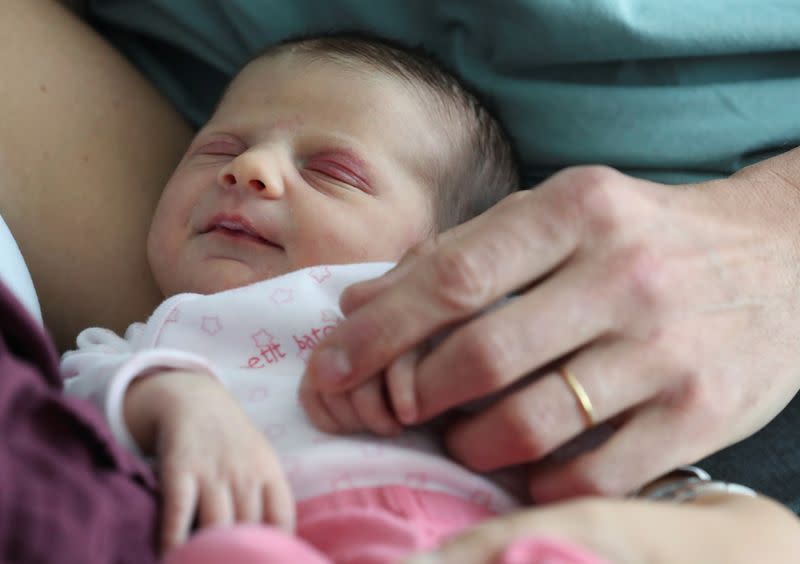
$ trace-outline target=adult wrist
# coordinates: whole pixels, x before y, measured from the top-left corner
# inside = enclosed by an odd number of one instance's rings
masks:
[[[757,496],[756,492],[747,486],[740,484],[713,479],[707,472],[696,466],[682,466],[651,482],[632,494],[632,496],[654,501],[670,501],[676,503],[690,502],[704,496],[717,495],[739,495],[751,497]]]

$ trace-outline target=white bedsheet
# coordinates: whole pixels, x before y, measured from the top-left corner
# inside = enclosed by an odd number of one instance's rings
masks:
[[[8,227],[0,214],[0,278],[11,290],[36,319],[42,322],[42,315],[36,292],[28,269],[17,244]]]

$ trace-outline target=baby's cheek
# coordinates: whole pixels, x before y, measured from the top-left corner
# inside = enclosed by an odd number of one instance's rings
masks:
[[[365,233],[360,230],[348,229],[323,228],[317,231],[314,238],[310,238],[306,241],[303,261],[305,266],[328,263],[343,263],[366,262],[373,260],[392,260],[384,256],[386,252],[381,248],[385,246],[381,239],[381,235],[377,233]]]

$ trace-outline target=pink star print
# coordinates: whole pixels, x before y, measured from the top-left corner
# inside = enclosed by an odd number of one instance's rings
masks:
[[[251,337],[255,344],[259,349],[267,347],[274,343],[275,337],[264,329],[262,329],[257,332],[251,335]]]
[[[178,321],[179,319],[179,310],[175,307],[169,314],[165,321],[167,323],[174,323]]]
[[[284,304],[289,303],[293,300],[292,289],[276,289],[271,296],[272,301],[277,304]]]
[[[222,324],[217,316],[209,317],[211,316],[202,316],[201,330],[212,336],[216,335],[218,333],[222,330]]]
[[[327,309],[329,310],[321,310],[321,321],[328,323],[337,323],[342,319],[336,311]]]
[[[318,283],[320,284],[332,276],[328,266],[323,267],[315,268],[309,271],[309,275]]]

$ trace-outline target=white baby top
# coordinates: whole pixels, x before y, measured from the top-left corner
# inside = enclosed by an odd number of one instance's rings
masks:
[[[234,395],[277,452],[298,501],[340,489],[389,485],[400,485],[446,492],[502,513],[519,506],[512,495],[491,480],[468,470],[446,458],[432,435],[414,429],[392,439],[363,434],[346,437],[319,432],[310,423],[298,401],[298,388],[310,351],[343,318],[337,302],[344,288],[354,283],[379,276],[393,265],[383,263],[311,267],[241,288],[210,295],[178,294],[162,303],[146,323],[131,324],[123,339],[107,329],[90,328],[78,335],[78,350],[65,353],[61,363],[68,393],[91,399],[105,414],[115,436],[132,451],[139,452],[121,417],[123,398],[130,381],[154,367],[195,368],[213,372]]]

